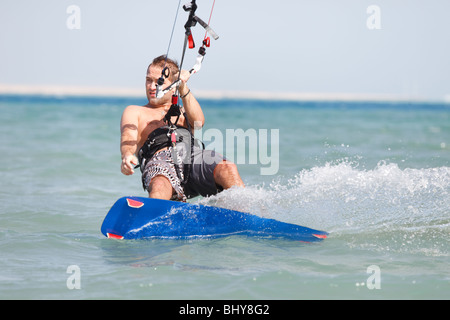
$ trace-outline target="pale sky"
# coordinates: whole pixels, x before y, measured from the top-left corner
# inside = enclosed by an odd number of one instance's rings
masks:
[[[221,36],[207,51],[202,70],[190,79],[191,88],[201,90],[251,91],[309,93],[393,94],[439,100],[450,96],[450,0],[259,0],[217,0],[210,25]],[[69,0],[0,0],[0,84],[27,85],[47,85],[144,88],[146,67],[153,58],[166,52],[179,0]],[[187,13],[180,9],[169,56],[180,61]],[[80,8],[79,29],[69,29],[66,22],[72,16],[66,12],[70,4]],[[197,0],[197,15],[205,21],[209,19],[212,0]],[[186,53],[185,69],[191,69],[197,55],[197,48]],[[200,44],[204,34],[204,29],[197,25],[194,29],[196,44]],[[379,8],[379,14],[367,11],[372,4]]]

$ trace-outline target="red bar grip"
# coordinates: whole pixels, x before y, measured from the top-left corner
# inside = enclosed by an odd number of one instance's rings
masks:
[[[195,48],[195,45],[194,40],[192,34],[189,34],[188,36],[189,48],[191,49]]]

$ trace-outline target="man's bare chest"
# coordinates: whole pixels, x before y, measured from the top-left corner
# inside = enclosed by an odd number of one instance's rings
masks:
[[[148,137],[151,132],[160,127],[166,124],[164,120],[168,108],[162,108],[154,109],[148,108],[141,111],[138,130],[139,132],[139,146],[142,146]],[[182,125],[184,122],[184,118],[181,114],[179,121],[179,125]],[[176,121],[176,117],[172,117],[172,122]]]

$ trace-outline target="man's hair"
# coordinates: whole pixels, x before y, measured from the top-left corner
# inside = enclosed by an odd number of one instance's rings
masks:
[[[174,60],[169,58],[165,55],[161,55],[161,56],[155,58],[149,66],[148,65],[147,72],[151,66],[156,66],[161,68],[168,67],[169,71],[169,77],[171,81],[175,81],[175,75],[179,72],[179,68],[178,63]]]

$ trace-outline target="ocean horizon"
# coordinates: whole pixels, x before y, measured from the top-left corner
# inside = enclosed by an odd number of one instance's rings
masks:
[[[196,97],[203,99],[235,99],[281,101],[318,101],[369,102],[435,103],[444,104],[450,104],[450,94],[437,98],[423,97],[411,94],[364,93],[360,93],[298,92],[281,92],[225,90],[195,90]],[[114,87],[94,87],[49,85],[22,85],[0,84],[0,95],[5,96],[28,96],[61,98],[62,97],[70,98],[83,97],[87,98],[92,97],[135,98],[145,97],[145,91],[144,87],[140,88]]]

